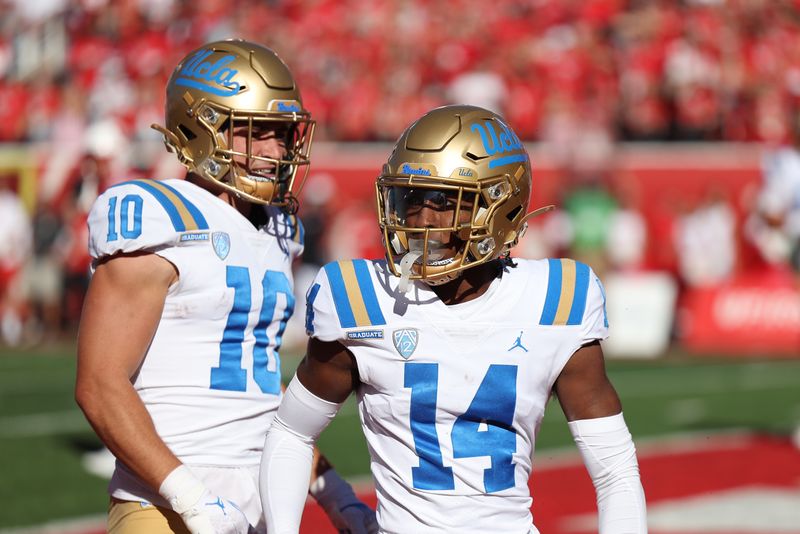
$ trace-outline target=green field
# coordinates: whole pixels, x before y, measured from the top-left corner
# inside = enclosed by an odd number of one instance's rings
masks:
[[[45,350],[17,352],[0,348],[0,501],[4,504],[0,519],[0,528],[37,524],[47,521],[104,513],[106,506],[106,481],[86,473],[80,465],[81,454],[100,445],[73,400],[74,350],[71,346]],[[655,362],[609,361],[609,374],[622,397],[626,418],[635,438],[641,440],[666,434],[744,429],[771,434],[787,434],[800,423],[800,360],[688,358],[677,353]],[[363,476],[368,474],[368,459],[354,404],[350,402],[321,437],[320,447],[345,476]],[[568,446],[571,439],[557,403],[551,403],[540,433],[537,450]],[[284,357],[284,366],[290,374],[297,362],[297,358]]]

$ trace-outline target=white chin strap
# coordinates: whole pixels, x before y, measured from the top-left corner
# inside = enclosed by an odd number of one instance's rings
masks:
[[[401,275],[398,290],[403,294],[407,293],[407,292],[410,287],[410,277],[412,273],[412,266],[417,259],[422,256],[422,251],[410,251],[400,260],[400,267]]]

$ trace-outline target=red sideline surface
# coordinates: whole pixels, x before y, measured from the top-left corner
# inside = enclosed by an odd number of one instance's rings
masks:
[[[639,462],[648,503],[651,508],[662,502],[753,486],[797,490],[800,486],[800,453],[787,438],[734,436],[728,437],[717,436],[654,448],[649,446],[639,453]],[[532,509],[537,527],[544,534],[576,534],[564,522],[577,516],[595,513],[595,494],[590,480],[577,456],[566,461],[550,458],[543,454],[536,458],[531,485],[534,502]],[[301,530],[302,534],[336,534],[323,512],[315,503],[306,506]],[[375,505],[374,492],[359,495],[370,507]],[[651,534],[671,534],[668,530],[651,530]],[[738,534],[716,530],[713,534]],[[703,534],[701,529],[694,534]],[[684,529],[680,534],[688,534]]]

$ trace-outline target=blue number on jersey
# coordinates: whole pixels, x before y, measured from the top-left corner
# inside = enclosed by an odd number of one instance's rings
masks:
[[[142,217],[143,201],[141,196],[134,194],[124,196],[121,202],[120,215],[120,233],[124,239],[134,239],[139,237],[142,232]],[[116,241],[119,237],[117,231],[117,215],[116,211],[118,197],[110,197],[109,201],[107,242]],[[131,221],[130,212],[131,203],[133,206],[133,217]]]
[[[283,272],[267,270],[262,280],[263,300],[258,322],[254,330],[255,342],[253,356],[253,378],[263,393],[276,394],[280,393],[280,361],[278,351],[287,322],[293,311],[295,301],[289,280]],[[226,285],[234,290],[234,300],[220,344],[220,365],[211,369],[211,389],[238,391],[245,391],[247,372],[242,367],[242,346],[251,306],[251,288],[249,271],[246,267],[228,266],[226,272]],[[267,329],[273,322],[279,292],[285,295],[286,306],[283,314],[279,321],[275,338],[275,348],[270,350]],[[270,367],[270,351],[274,363]]]
[[[516,435],[512,427],[516,401],[516,385],[517,365],[491,365],[467,411],[456,419],[451,434],[454,458],[491,456],[491,467],[484,470],[484,486],[487,493],[497,492],[514,486],[514,466],[512,458],[516,448]],[[413,488],[427,490],[453,490],[454,486],[452,468],[444,466],[436,426],[436,400],[438,388],[438,364],[407,362],[405,366],[404,386],[412,389],[410,411],[411,429],[420,465],[412,468]],[[481,425],[485,425],[486,429],[481,431]]]
[[[451,433],[454,458],[464,458],[480,456],[491,456],[491,468],[484,470],[484,485],[487,493],[497,492],[514,486],[514,465],[511,458],[516,449],[516,435],[512,428],[516,399],[516,385],[517,365],[491,365],[467,411],[456,419]],[[485,425],[486,430],[481,431],[481,425]]]
[[[259,320],[254,332],[256,340],[254,351],[254,379],[258,384],[262,392],[276,395],[281,392],[280,359],[278,352],[287,323],[294,310],[295,300],[290,282],[283,272],[275,271],[267,271],[262,281],[263,293],[264,297]],[[279,321],[277,330],[275,334],[275,348],[270,350],[267,328],[273,323],[274,315],[277,305],[277,293],[282,293],[286,300],[286,305],[282,316]]]
[[[242,353],[242,346],[244,339],[244,332],[246,327],[251,306],[251,288],[249,270],[245,267],[227,266],[226,273],[226,282],[227,286],[234,289],[234,300],[220,344],[220,365],[211,369],[211,389],[235,391],[246,391],[246,371],[241,367]]]
[[[418,489],[435,490],[455,489],[452,468],[444,466],[435,424],[436,420],[436,412],[438,377],[438,364],[432,363],[405,363],[404,387],[411,388],[410,421],[417,454],[420,460],[420,466],[412,468],[413,486]]]

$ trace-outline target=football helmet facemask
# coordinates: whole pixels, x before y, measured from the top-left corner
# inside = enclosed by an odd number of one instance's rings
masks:
[[[532,184],[529,156],[521,141],[500,116],[483,108],[463,105],[452,105],[434,109],[415,122],[402,134],[376,182],[378,214],[389,266],[393,274],[404,279],[421,280],[430,285],[438,285],[457,278],[465,270],[508,254],[525,230]],[[425,208],[434,213],[428,217],[421,214]]]
[[[271,49],[243,40],[226,40],[207,44],[187,55],[178,65],[169,79],[166,91],[166,127],[153,124],[153,128],[162,133],[168,150],[175,153],[182,164],[191,172],[215,183],[239,197],[255,203],[283,206],[293,212],[297,206],[296,196],[308,172],[310,149],[315,124],[308,111],[303,108],[300,92],[292,75],[285,63]],[[276,157],[253,151],[253,141],[273,134],[278,140],[282,154]],[[234,134],[243,140],[234,145]]]

